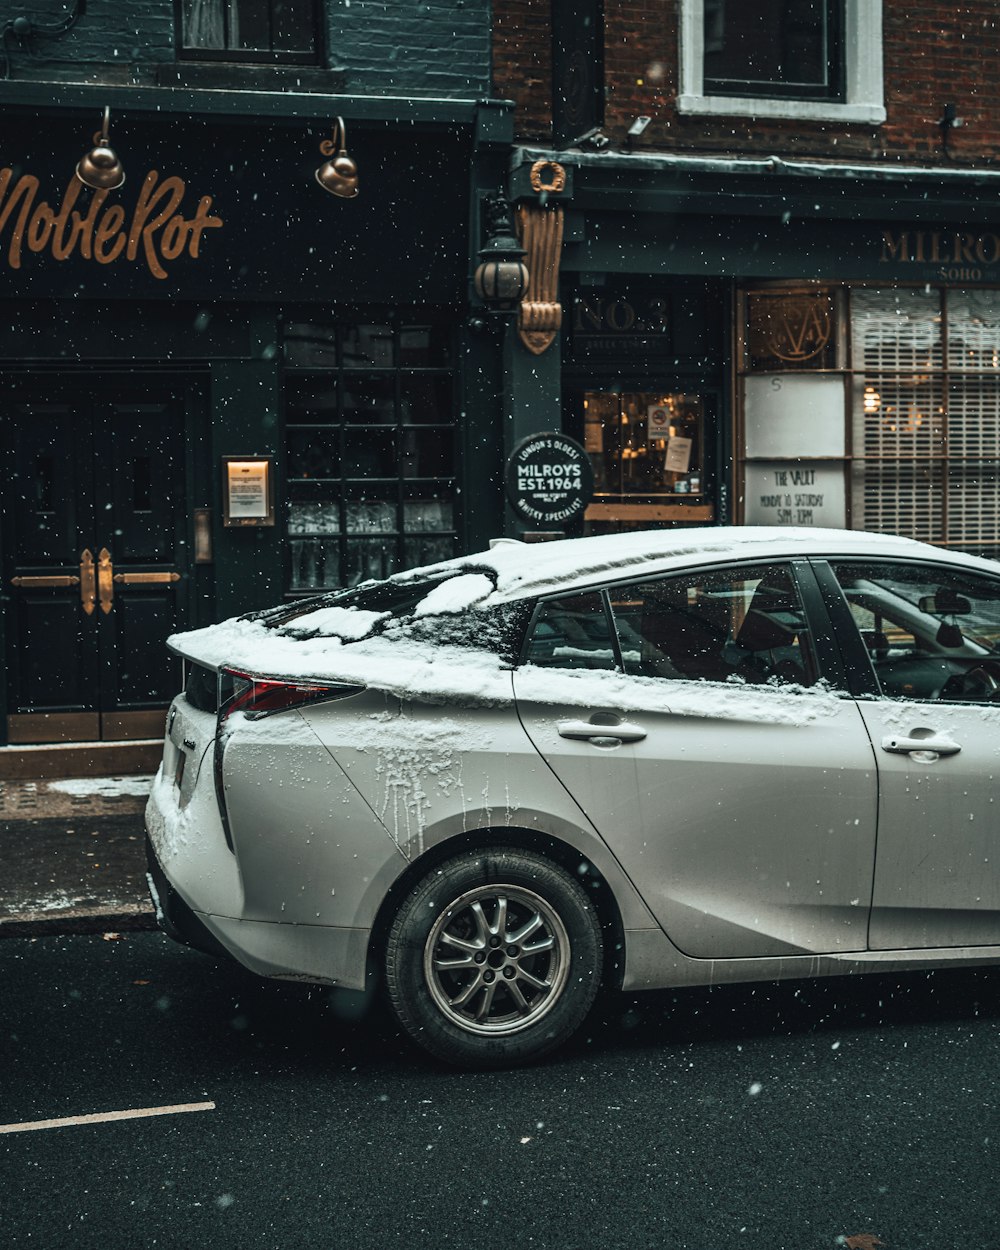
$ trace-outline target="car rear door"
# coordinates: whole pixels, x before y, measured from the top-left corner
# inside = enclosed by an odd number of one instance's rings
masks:
[[[868,560],[831,562],[832,572],[816,567],[822,582],[830,578],[832,615],[842,614],[837,626],[860,698],[858,704],[874,748],[879,776],[879,816],[870,940],[871,949],[919,949],[1000,944],[1000,848],[998,844],[1000,761],[1000,578],[942,563]]]
[[[519,713],[534,746],[619,858],[668,936],[683,952],[703,959],[853,951],[865,949],[875,847],[876,775],[872,748],[854,700],[827,690],[822,679],[843,684],[825,610],[808,563],[783,563],[698,570],[646,579],[540,603],[530,631],[524,663],[513,676]]]

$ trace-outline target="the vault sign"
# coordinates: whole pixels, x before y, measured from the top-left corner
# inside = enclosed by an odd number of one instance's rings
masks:
[[[102,190],[91,193],[71,175],[57,209],[39,198],[39,179],[30,173],[16,176],[10,167],[0,170],[0,258],[12,269],[20,269],[25,252],[44,254],[59,262],[76,257],[102,265],[123,262],[143,263],[155,278],[166,279],[168,265],[182,256],[198,259],[203,232],[223,227],[223,219],[211,213],[212,196],[203,196],[191,209],[185,181],[176,175],[162,178],[157,170],[147,172],[131,209],[121,203],[119,194]]]

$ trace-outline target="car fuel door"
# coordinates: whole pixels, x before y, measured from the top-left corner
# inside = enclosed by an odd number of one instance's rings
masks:
[[[535,747],[612,849],[672,942],[691,957],[724,958],[855,951],[865,949],[875,846],[876,788],[873,752],[855,703],[819,683],[825,644],[818,649],[790,564],[706,570],[641,581],[540,604],[532,624],[525,661],[513,677],[519,715]],[[812,610],[825,613],[807,567]]]

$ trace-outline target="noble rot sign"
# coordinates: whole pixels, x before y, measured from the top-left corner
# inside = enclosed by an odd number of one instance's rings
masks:
[[[161,177],[157,170],[149,170],[130,209],[124,205],[118,192],[89,191],[71,175],[57,209],[39,197],[40,179],[28,173],[15,178],[11,167],[0,171],[0,257],[10,269],[20,269],[25,251],[46,255],[59,262],[75,257],[106,266],[120,261],[144,264],[156,279],[166,279],[168,264],[183,255],[198,258],[204,232],[223,228],[223,219],[211,213],[212,196],[204,196],[190,209],[186,183],[178,176]]]

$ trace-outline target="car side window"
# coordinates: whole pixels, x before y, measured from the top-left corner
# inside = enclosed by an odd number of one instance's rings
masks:
[[[617,666],[614,641],[602,594],[598,591],[542,601],[538,606],[530,632],[525,658],[526,663],[538,666],[572,669],[613,669]]]
[[[1000,579],[954,567],[873,561],[830,563],[870,657],[881,694],[889,698],[973,702],[1000,701]]]
[[[812,685],[817,679],[817,667],[808,622],[790,568],[782,564],[748,569],[709,570],[637,582],[609,590],[626,673],[672,679],[730,682]]]

